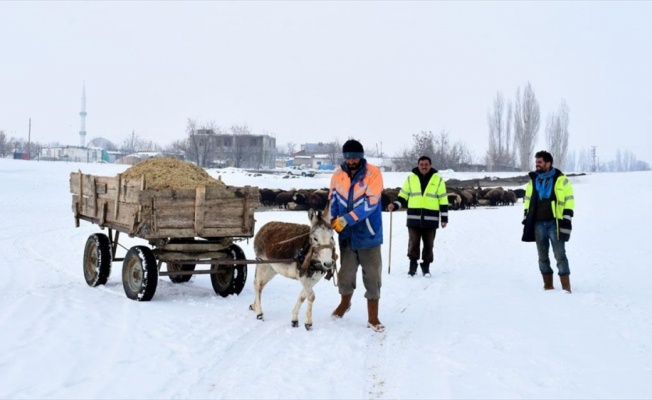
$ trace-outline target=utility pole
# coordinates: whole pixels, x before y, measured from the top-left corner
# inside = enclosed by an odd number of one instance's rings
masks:
[[[591,152],[592,164],[592,168],[593,172],[597,172],[597,154],[596,150],[597,146],[593,145],[592,147],[591,145]]]

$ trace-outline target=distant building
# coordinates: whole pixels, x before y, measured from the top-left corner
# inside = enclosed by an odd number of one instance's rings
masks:
[[[64,161],[85,162],[91,163],[96,162],[109,162],[109,157],[106,151],[98,147],[66,146],[55,146],[53,147],[43,147],[38,155],[41,160]]]
[[[301,151],[308,155],[323,154],[330,154],[339,152],[342,150],[336,147],[334,143],[329,143],[319,142],[317,143],[306,143],[301,146]]]
[[[313,157],[309,156],[294,156],[292,165],[295,166],[303,166],[312,168],[313,166]]]
[[[365,157],[369,163],[378,167],[383,171],[395,171],[396,167],[394,163],[391,158],[387,157]]]
[[[206,167],[221,166],[255,169],[271,169],[275,168],[276,152],[276,139],[269,135],[237,134],[228,134],[216,133],[212,130],[201,129],[190,136],[190,147],[197,156],[198,164]]]
[[[291,155],[294,158],[293,165],[308,165],[306,160],[310,157],[310,167],[316,169],[325,169],[330,170],[335,168],[338,158],[341,158],[341,147],[333,142],[320,142],[316,143],[309,143],[301,144],[299,151]]]

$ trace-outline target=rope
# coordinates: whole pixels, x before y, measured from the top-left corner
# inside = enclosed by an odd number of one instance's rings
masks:
[[[274,245],[277,245],[289,242],[302,237],[307,236],[311,233],[309,232],[307,232],[307,233],[296,236],[279,242],[274,243]]]

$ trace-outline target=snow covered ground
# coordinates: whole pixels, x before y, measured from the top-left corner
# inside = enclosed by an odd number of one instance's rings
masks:
[[[572,178],[577,203],[573,235],[567,248],[572,274],[573,294],[542,290],[535,245],[520,242],[522,205],[451,212],[449,226],[437,234],[432,278],[407,277],[405,212],[393,213],[390,260],[390,217],[385,213],[384,269],[380,316],[388,331],[380,335],[366,328],[366,308],[361,278],[349,314],[335,322],[329,315],[340,299],[332,281],[321,280],[315,288],[314,331],[290,327],[290,315],[300,284],[277,276],[262,293],[266,321],[258,321],[248,307],[252,303],[254,266],[250,266],[248,282],[240,296],[220,297],[213,292],[208,275],[195,275],[189,283],[173,284],[162,276],[152,302],[136,302],[125,298],[120,277],[121,263],[116,261],[107,285],[92,289],[83,281],[82,254],[87,237],[99,231],[98,226],[83,221],[78,229],[74,225],[68,179],[71,171],[113,176],[127,167],[114,165],[40,162],[1,159],[0,174],[0,398],[98,398],[102,399],[167,398],[531,398],[652,398],[652,271],[647,250],[652,217],[648,207],[652,194],[652,173],[600,174]],[[310,178],[283,179],[274,175],[255,177],[237,170],[219,172],[226,184],[278,188],[328,187],[329,173]],[[307,222],[306,212],[273,211],[256,213],[256,229],[271,220]],[[401,186],[405,173],[385,173],[385,187]],[[252,240],[240,243],[248,258],[253,258]],[[124,246],[147,244],[142,239],[120,239]],[[468,178],[446,170],[445,177]]]

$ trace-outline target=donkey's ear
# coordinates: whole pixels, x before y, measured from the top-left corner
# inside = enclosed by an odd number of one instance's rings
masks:
[[[315,209],[311,207],[311,208],[308,209],[308,215],[309,219],[313,224],[316,214],[317,213]]]
[[[323,209],[322,217],[326,222],[330,224],[330,215],[331,217],[330,210],[330,199],[326,204],[324,211]]]

